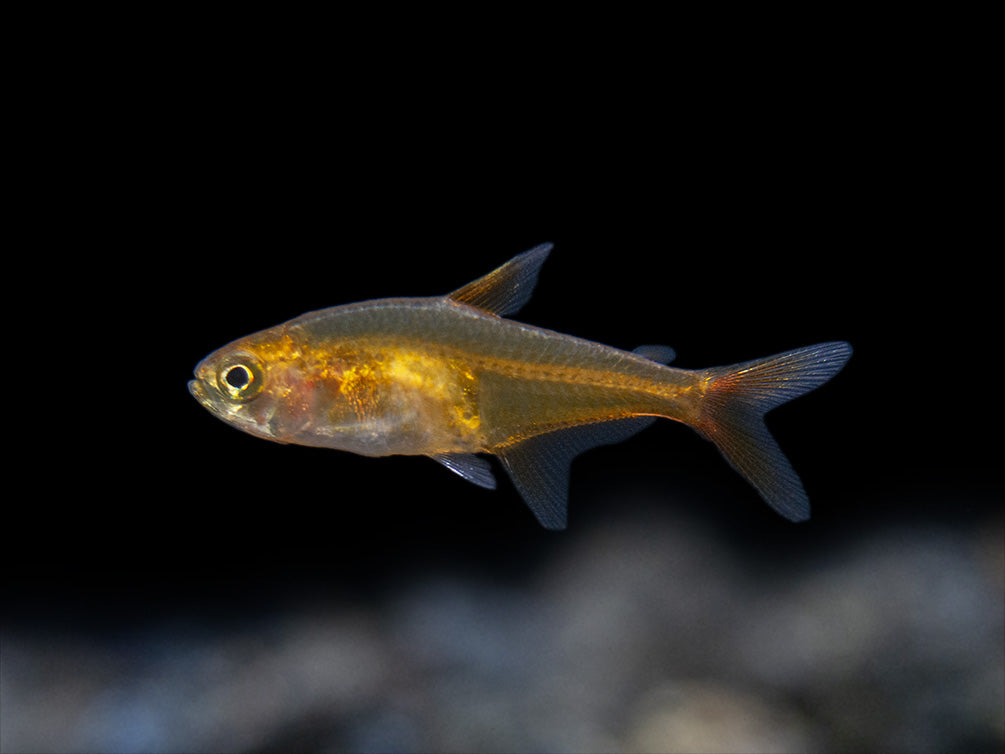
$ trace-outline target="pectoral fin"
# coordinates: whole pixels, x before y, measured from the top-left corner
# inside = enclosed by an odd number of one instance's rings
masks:
[[[517,489],[544,528],[556,530],[566,528],[570,465],[573,458],[584,451],[597,446],[619,442],[632,436],[655,421],[655,417],[634,417],[625,419],[569,428],[534,437],[496,451]]]
[[[552,244],[545,243],[515,257],[501,267],[449,294],[447,298],[470,305],[500,316],[506,316],[517,312],[529,300],[537,280],[540,268],[552,248]]]

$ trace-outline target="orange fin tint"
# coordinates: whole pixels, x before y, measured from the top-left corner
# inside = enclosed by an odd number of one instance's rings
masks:
[[[708,384],[697,427],[706,438],[713,441],[732,466],[752,484],[766,502],[782,515],[793,521],[807,520],[810,514],[809,501],[799,478],[764,424],[764,416],[770,409],[815,389],[838,373],[851,355],[851,346],[843,341],[816,345],[741,364],[707,370]]]

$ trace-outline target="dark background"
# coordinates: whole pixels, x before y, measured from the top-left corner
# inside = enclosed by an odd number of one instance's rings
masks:
[[[532,555],[576,535],[576,528],[614,514],[589,492],[641,484],[672,506],[681,487],[701,493],[689,513],[710,521],[743,547],[752,539],[800,547],[904,517],[953,522],[981,517],[997,507],[990,414],[996,411],[988,342],[978,335],[991,319],[991,301],[980,296],[982,262],[934,252],[933,240],[950,241],[957,219],[937,218],[925,231],[927,252],[889,253],[870,240],[894,231],[835,210],[839,196],[804,198],[770,183],[771,201],[726,199],[693,214],[611,205],[623,221],[582,232],[590,215],[558,212],[550,228],[535,214],[522,240],[498,218],[482,223],[472,218],[388,217],[389,231],[358,227],[358,216],[328,236],[329,219],[297,222],[301,209],[291,197],[274,204],[234,183],[214,205],[214,218],[170,230],[175,248],[183,236],[227,235],[226,241],[175,252],[130,274],[125,317],[103,320],[118,342],[84,437],[68,458],[73,478],[48,481],[88,492],[83,500],[59,497],[20,513],[44,528],[52,548],[19,575],[59,589],[78,580],[116,592],[137,585],[189,596],[222,586],[260,590],[254,580],[318,580],[354,589],[393,581],[403,562],[459,558],[468,566],[506,571],[529,567],[515,551]],[[444,294],[545,239],[556,243],[533,298],[517,319],[628,349],[642,343],[668,343],[678,350],[676,366],[692,368],[731,363],[825,340],[848,339],[856,351],[846,370],[819,391],[774,411],[768,422],[805,483],[813,504],[813,520],[797,526],[778,518],[703,440],[677,424],[661,423],[623,445],[596,450],[573,466],[569,533],[543,532],[500,471],[496,493],[476,489],[423,458],[370,459],[316,449],[275,445],[241,434],[209,416],[188,394],[184,386],[199,358],[233,338],[326,305],[383,296]],[[888,204],[884,224],[907,224],[915,208]],[[967,493],[949,506],[944,493]],[[149,298],[141,292],[145,280],[156,286]]]
[[[667,164],[631,149],[616,161],[530,165],[524,182],[493,160],[478,162],[470,172],[436,177],[434,159],[413,160],[389,134],[373,168],[355,161],[350,175],[310,151],[323,140],[320,127],[308,137],[276,134],[292,155],[254,154],[263,123],[249,136],[236,130],[237,117],[210,110],[210,136],[158,131],[167,155],[143,155],[144,189],[111,195],[112,208],[89,203],[81,232],[110,234],[67,277],[83,276],[88,294],[70,311],[72,363],[98,358],[73,390],[74,442],[65,447],[67,471],[43,483],[76,490],[18,511],[54,545],[16,577],[62,588],[67,563],[74,578],[114,587],[122,579],[190,595],[223,583],[241,589],[247,578],[230,578],[233,563],[270,579],[333,579],[347,587],[392,579],[403,561],[460,557],[504,571],[526,567],[512,552],[547,550],[586,522],[613,514],[586,494],[600,485],[641,484],[661,494],[669,508],[682,485],[704,491],[692,512],[741,541],[757,536],[798,546],[904,517],[956,521],[986,514],[993,501],[996,414],[993,324],[996,318],[991,249],[971,231],[973,208],[946,188],[952,175],[909,145],[885,140],[893,126],[859,135],[832,126],[802,134],[752,128],[703,135],[701,150],[687,147],[689,130],[673,139],[680,154]],[[663,422],[621,446],[594,451],[573,468],[569,534],[542,532],[504,477],[496,494],[476,489],[423,458],[366,459],[324,450],[273,445],[236,432],[201,410],[184,388],[198,359],[234,338],[325,306],[377,297],[444,294],[544,240],[556,244],[521,321],[629,349],[641,343],[667,343],[679,352],[675,366],[694,368],[737,362],[820,341],[848,340],[856,353],[833,383],[771,414],[769,424],[804,481],[815,511],[809,524],[792,526],[771,512],[708,444],[683,427]],[[506,191],[481,192],[494,175],[506,176]],[[968,498],[947,506],[944,491],[967,492]]]
[[[14,337],[40,359],[44,392],[24,390],[32,455],[49,459],[7,506],[5,531],[26,546],[4,554],[4,619],[8,635],[68,636],[105,645],[182,620],[219,630],[273,617],[303,600],[381,612],[406,588],[432,573],[461,574],[477,583],[524,588],[549,564],[620,521],[661,521],[667,511],[702,528],[738,567],[792,573],[905,522],[948,535],[1001,531],[997,249],[982,233],[990,205],[980,185],[985,155],[976,141],[981,101],[945,72],[939,58],[824,55],[806,67],[767,52],[757,66],[704,60],[696,73],[656,87],[632,76],[652,63],[643,51],[615,78],[602,65],[551,69],[542,96],[514,92],[504,70],[488,70],[478,86],[437,87],[407,70],[374,82],[343,74],[334,88],[310,74],[318,53],[306,48],[278,57],[215,56],[201,47],[191,55],[173,50],[126,74],[114,60],[89,75],[65,72],[63,112],[78,125],[67,133],[47,122],[52,148],[25,192],[60,211],[39,213],[25,259],[48,272],[38,290],[56,325],[29,315],[31,338]],[[488,493],[421,458],[370,459],[324,450],[271,444],[237,432],[210,416],[186,392],[197,360],[226,342],[314,309],[376,297],[445,294],[545,240],[556,244],[521,321],[629,349],[646,342],[672,345],[684,369],[728,364],[826,340],[849,340],[856,352],[846,369],[824,388],[772,413],[768,423],[804,481],[813,506],[812,520],[795,526],[774,514],[705,441],[667,421],[618,446],[594,450],[573,465],[568,532],[543,531],[497,466],[499,490]],[[942,742],[1001,740],[978,734],[938,739]]]

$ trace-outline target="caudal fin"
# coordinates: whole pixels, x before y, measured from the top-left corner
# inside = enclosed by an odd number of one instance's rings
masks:
[[[709,381],[702,405],[697,429],[715,444],[734,468],[748,480],[774,509],[790,520],[799,521],[809,519],[810,503],[800,480],[765,425],[763,416],[771,409],[808,392],[821,385],[839,372],[851,355],[851,346],[843,341],[816,345],[749,362],[707,370]]]

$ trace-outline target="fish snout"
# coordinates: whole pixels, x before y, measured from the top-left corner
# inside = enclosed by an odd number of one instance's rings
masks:
[[[206,386],[203,380],[197,378],[188,381],[187,386],[190,393],[199,403],[205,406],[209,404],[210,400]]]

